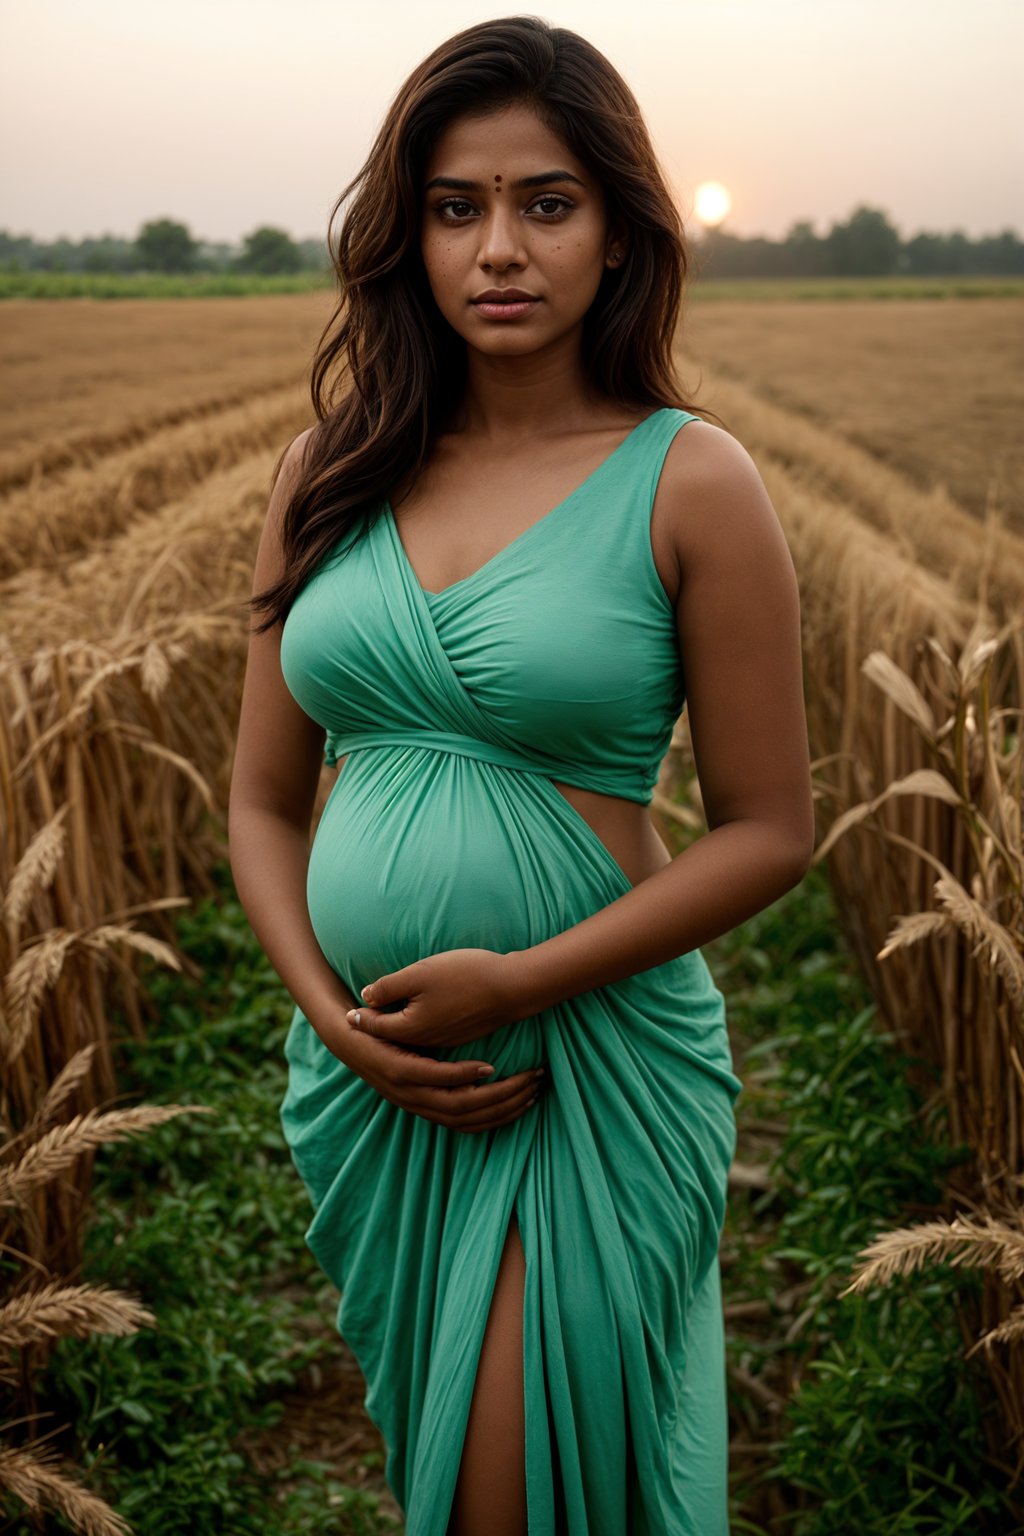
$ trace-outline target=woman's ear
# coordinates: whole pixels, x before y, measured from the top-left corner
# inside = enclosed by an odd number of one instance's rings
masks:
[[[609,235],[606,249],[605,264],[613,271],[623,266],[628,252],[628,236],[623,228],[617,226]]]

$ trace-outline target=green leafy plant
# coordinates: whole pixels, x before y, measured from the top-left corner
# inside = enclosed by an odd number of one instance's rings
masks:
[[[337,1364],[339,1344],[330,1327],[338,1299],[303,1244],[309,1202],[289,1160],[277,1117],[286,1072],[282,1049],[291,1004],[257,943],[221,869],[221,894],[176,921],[181,948],[202,971],[204,986],[153,972],[145,981],[159,1007],[160,1024],[141,1042],[125,1033],[116,1046],[119,1079],[153,1103],[187,1094],[215,1111],[195,1123],[152,1129],[144,1145],[104,1152],[97,1160],[83,1266],[93,1284],[131,1287],[153,1310],[159,1326],[127,1339],[64,1339],[56,1349],[43,1387],[49,1412],[73,1425],[77,1461],[139,1536],[285,1536],[285,1532],[370,1534],[393,1530],[372,1493],[344,1484],[330,1465],[298,1455],[273,1474],[253,1468],[243,1442],[281,1423],[282,1396],[315,1361]]]
[[[893,1034],[883,1030],[839,933],[824,871],[817,870],[784,898],[712,947],[708,958],[727,997],[753,1105],[738,1104],[738,1116],[771,1114],[781,1129],[764,1188],[745,1205],[733,1200],[727,1231],[736,1260],[725,1272],[726,1301],[762,1299],[770,1324],[753,1337],[737,1326],[727,1329],[733,1422],[760,1436],[761,1458],[736,1458],[733,1530],[793,1532],[793,1536],[948,1536],[968,1530],[998,1536],[1023,1528],[998,1471],[987,1462],[982,1418],[986,1382],[962,1359],[955,1298],[979,1283],[974,1273],[934,1270],[893,1284],[881,1297],[842,1296],[857,1252],[885,1221],[937,1208],[950,1169],[969,1155],[969,1148],[949,1144],[938,1094],[924,1099],[911,1083],[924,1064],[902,1053]],[[775,1489],[771,1523],[758,1523]]]

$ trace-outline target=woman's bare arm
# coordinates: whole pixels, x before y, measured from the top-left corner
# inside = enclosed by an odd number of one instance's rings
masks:
[[[312,814],[319,780],[326,732],[303,711],[287,689],[280,667],[280,625],[261,634],[250,636],[229,800],[229,854],[236,890],[258,940],[290,994],[316,1029],[351,1006],[355,1000],[325,959],[312,930],[305,898]],[[289,502],[307,431],[289,445],[270,502],[256,557],[252,589],[254,593],[277,580],[282,568],[280,524]]]
[[[728,433],[704,421],[678,433],[666,457],[659,496],[667,495],[680,578],[676,619],[687,690],[689,726],[709,832],[637,886],[576,925],[536,945],[510,954],[509,976],[518,1012],[526,1016],[571,996],[624,978],[691,950],[735,927],[799,882],[809,865],[815,839],[803,682],[798,588],[790,550],[760,474],[746,450]]]

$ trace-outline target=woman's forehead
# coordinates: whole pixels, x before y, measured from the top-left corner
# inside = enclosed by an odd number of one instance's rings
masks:
[[[497,175],[508,185],[519,177],[537,173],[556,166],[565,167],[581,180],[585,177],[585,169],[562,139],[529,108],[519,105],[483,114],[467,114],[451,120],[437,137],[425,169],[427,181],[444,172],[457,173],[453,162],[458,159],[460,172],[474,179],[492,182]]]

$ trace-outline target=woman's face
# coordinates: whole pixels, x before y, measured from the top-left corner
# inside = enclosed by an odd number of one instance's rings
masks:
[[[610,233],[602,189],[591,173],[527,106],[516,105],[482,116],[464,116],[452,121],[439,138],[425,170],[420,248],[433,297],[446,320],[470,346],[490,356],[524,356],[560,339],[580,325],[597,292],[603,272],[622,267],[627,242]],[[517,289],[533,297],[526,307],[488,312],[478,301],[489,290]]]

